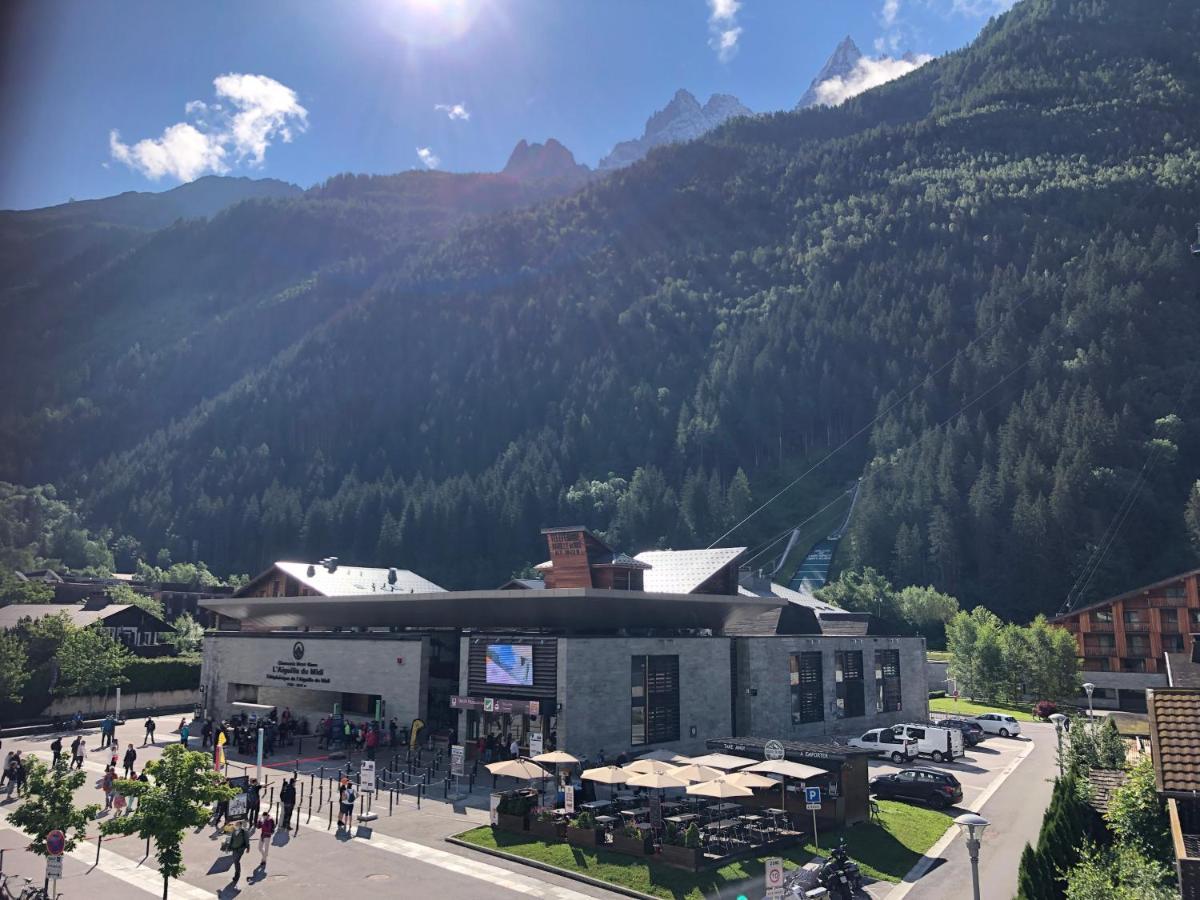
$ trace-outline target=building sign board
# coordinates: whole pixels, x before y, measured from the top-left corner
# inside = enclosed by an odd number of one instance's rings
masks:
[[[542,754],[544,744],[543,739],[543,735],[539,732],[530,731],[528,739],[529,743],[529,752],[530,756],[536,756]]]
[[[768,740],[764,747],[764,756],[766,760],[782,760],[785,756],[785,750],[781,742],[777,740]]]
[[[324,668],[323,664],[305,659],[305,645],[298,640],[292,647],[289,659],[279,659],[275,661],[270,670],[265,676],[267,682],[292,688],[314,688],[323,689],[332,682]]]
[[[376,790],[376,774],[375,761],[371,760],[364,760],[361,764],[359,772],[359,786],[362,793],[367,794],[373,794]]]
[[[541,701],[535,700],[521,700],[502,698],[482,698],[456,695],[452,695],[450,699],[450,707],[454,709],[477,710],[487,713],[541,715]]]
[[[465,748],[461,745],[455,745],[450,748],[450,753],[451,775],[458,776],[463,776],[465,768]]]
[[[564,807],[567,813],[573,815],[575,812],[575,789],[573,785],[567,785],[564,789]]]

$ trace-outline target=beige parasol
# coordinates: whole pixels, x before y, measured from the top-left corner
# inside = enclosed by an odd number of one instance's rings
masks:
[[[671,763],[680,764],[688,762],[688,758],[671,750],[661,749],[657,749],[640,756],[639,759],[644,760],[648,759]]]
[[[723,776],[724,773],[720,770],[701,765],[696,765],[695,763],[682,766],[672,772],[672,776],[691,782],[706,782]]]
[[[743,771],[730,774],[725,776],[724,780],[732,784],[747,788],[754,789],[775,788],[780,784],[772,779],[759,774]]]
[[[783,776],[783,781],[780,787],[781,808],[786,810],[787,788],[787,781],[789,777],[798,779],[802,782],[808,779],[819,777],[829,774],[825,770],[783,759],[767,760],[745,768],[745,773],[762,773],[777,774]]]
[[[690,763],[728,771],[748,767],[754,760],[727,754],[713,753],[690,759]]]
[[[531,757],[533,761],[541,763],[560,764],[577,764],[580,760],[567,752],[555,750],[547,752]]]
[[[633,774],[619,767],[611,765],[584,770],[581,775],[582,779],[610,785],[625,784]]]
[[[639,787],[659,789],[686,787],[687,782],[680,779],[669,773],[643,773],[631,776],[625,784],[630,787]]]
[[[494,775],[530,781],[552,777],[550,772],[529,759],[519,758],[520,759],[507,760],[486,765],[487,770]]]
[[[686,789],[686,794],[723,799],[752,796],[753,792],[748,788],[732,783],[724,778],[719,778],[706,782],[689,785]]]
[[[623,767],[628,772],[642,774],[648,773],[661,774],[667,774],[675,772],[679,767],[669,763],[657,760],[643,758],[630,763]]]

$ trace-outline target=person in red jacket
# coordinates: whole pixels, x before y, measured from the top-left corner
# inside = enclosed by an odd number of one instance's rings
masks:
[[[269,811],[262,814],[257,823],[257,827],[259,831],[259,846],[261,858],[261,863],[259,867],[265,871],[267,863],[269,850],[276,827],[275,822],[271,816]]]

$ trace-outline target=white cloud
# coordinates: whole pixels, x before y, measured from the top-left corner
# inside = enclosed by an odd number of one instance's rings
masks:
[[[417,147],[416,152],[421,161],[428,170],[436,169],[440,166],[441,162],[440,158],[428,147]]]
[[[736,22],[736,17],[741,5],[740,0],[708,0],[710,13],[708,21],[710,34],[709,45],[716,51],[720,63],[728,62],[737,52],[739,38],[743,30]]]
[[[444,112],[451,121],[456,120],[465,121],[470,119],[470,113],[466,108],[464,104],[436,104],[434,107],[435,111]]]
[[[159,138],[147,138],[130,145],[123,143],[117,130],[110,131],[110,151],[112,158],[154,180],[167,176],[183,181],[190,181],[209,172],[220,174],[230,171],[231,163],[247,162],[252,166],[262,166],[267,150],[274,140],[290,141],[307,127],[307,112],[292,89],[266,76],[233,73],[217,77],[213,83],[219,104],[195,100],[186,103],[185,114],[193,120],[168,126]]]
[[[831,78],[816,86],[817,103],[834,106],[858,94],[907,74],[930,61],[933,57],[926,53],[906,59],[889,57],[871,58],[865,57],[859,60],[855,67],[847,76]]]
[[[952,13],[972,17],[988,17],[1005,12],[1012,8],[1018,0],[951,0]]]
[[[884,26],[891,27],[895,22],[899,13],[901,4],[901,0],[884,0],[880,16]]]

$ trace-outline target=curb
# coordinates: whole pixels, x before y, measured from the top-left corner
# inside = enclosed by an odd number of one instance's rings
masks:
[[[445,842],[484,854],[514,862],[531,867],[595,887],[641,900],[662,900],[662,898],[647,894],[605,881],[507,852],[484,847],[462,840],[454,836],[444,838]]]

